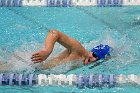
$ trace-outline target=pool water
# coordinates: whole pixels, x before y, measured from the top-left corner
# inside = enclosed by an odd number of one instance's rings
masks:
[[[0,60],[4,62],[12,62],[15,66],[11,72],[23,72],[32,73],[36,70],[30,65],[31,61],[30,58],[33,53],[39,50],[44,47],[44,40],[47,34],[49,29],[56,29],[78,40],[88,50],[97,45],[101,43],[104,44],[108,44],[114,48],[114,52],[112,54],[114,57],[111,59],[96,67],[91,68],[92,64],[88,66],[85,66],[69,72],[66,74],[79,74],[83,73],[86,74],[90,73],[109,74],[126,74],[124,75],[133,74],[140,75],[139,71],[140,69],[140,52],[139,54],[140,48],[140,6],[132,6],[130,7],[66,7],[7,7],[1,7],[0,10],[0,35],[1,39],[0,44]],[[125,85],[118,87],[110,88],[106,88],[98,89],[100,88],[88,89],[80,89],[71,87],[51,86],[40,86],[28,87],[6,86],[0,86],[0,93],[9,93],[7,92],[14,93],[16,92],[21,93],[93,93],[91,92],[100,93],[140,93],[139,85]],[[60,51],[64,49],[63,47],[58,44],[55,45],[54,51],[50,58],[57,55]]]

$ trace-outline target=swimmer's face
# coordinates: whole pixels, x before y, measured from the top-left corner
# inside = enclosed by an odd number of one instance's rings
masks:
[[[85,65],[89,64],[98,60],[98,57],[93,54],[93,52],[90,52],[86,58],[85,57],[84,63]]]

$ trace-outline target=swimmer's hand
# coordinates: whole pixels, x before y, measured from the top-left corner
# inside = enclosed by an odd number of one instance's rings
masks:
[[[34,63],[38,63],[43,61],[46,60],[50,53],[45,49],[42,50],[32,55],[31,59]]]

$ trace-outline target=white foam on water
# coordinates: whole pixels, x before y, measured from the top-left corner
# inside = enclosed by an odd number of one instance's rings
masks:
[[[37,42],[31,42],[29,43],[25,42],[17,49],[16,49],[8,61],[8,63],[9,63],[13,66],[11,70],[14,72],[28,72],[26,73],[31,72],[35,71],[35,68],[32,61],[31,60],[31,55],[36,51],[42,48],[43,48],[43,46]]]
[[[5,52],[2,50],[1,50],[2,52],[0,53],[4,52],[2,53],[6,55],[3,56],[0,55],[1,59],[5,59],[7,56],[8,54],[9,56],[7,57],[10,57],[6,60],[5,60],[8,64],[8,66],[10,66],[6,71],[9,69],[11,73],[11,71],[14,72],[23,72],[28,73],[33,72],[35,71],[35,67],[39,65],[39,63],[35,64],[31,61],[31,58],[32,54],[33,54],[39,51],[44,48],[44,44],[41,44],[36,41],[32,42],[25,42],[18,48],[12,53],[9,54],[8,52],[3,53]],[[63,47],[57,43],[56,43],[53,50],[52,54],[47,58],[50,59],[56,56],[62,51],[64,50],[64,47]]]
[[[13,27],[19,30],[20,29],[21,30],[22,29],[27,30],[28,29],[32,29],[28,26],[17,24],[13,25],[16,27]]]

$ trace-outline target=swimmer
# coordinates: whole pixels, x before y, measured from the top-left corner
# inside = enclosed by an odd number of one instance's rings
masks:
[[[66,64],[71,62],[72,64],[72,65],[69,70],[69,67],[68,70],[69,71],[81,66],[77,66],[79,65],[79,62],[85,65],[87,65],[91,63],[96,62],[97,60],[109,58],[109,56],[108,58],[111,49],[110,46],[101,44],[97,46],[92,49],[90,50],[92,51],[87,51],[78,41],[72,38],[57,30],[50,30],[45,40],[45,48],[36,53],[33,54],[31,58],[34,64],[31,64],[31,66],[36,65],[35,63],[39,63],[41,64],[37,65],[36,70],[50,70],[55,67],[60,66],[66,63]],[[57,42],[66,48],[64,51],[57,56],[50,60],[46,60],[48,61],[46,63],[45,61],[49,56],[52,52],[54,47],[54,44]],[[17,65],[14,64],[10,62],[5,62],[4,64],[0,64],[0,72],[8,72],[13,70],[16,68],[18,69]],[[16,58],[20,60],[26,64],[26,60],[25,60],[21,58],[17,55],[13,54],[15,58]],[[65,68],[63,67],[62,67],[64,71],[66,71],[67,72]],[[79,60],[80,61],[75,61],[75,60]],[[67,67],[69,66],[68,64]]]
[[[82,61],[84,65],[87,65],[101,59],[105,59],[105,57],[109,55],[110,50],[110,46],[106,45],[103,45],[101,44],[95,47],[90,51],[88,51],[76,40],[72,38],[57,30],[50,30],[48,33],[48,34],[45,40],[45,48],[41,50],[40,51],[33,54],[31,58],[31,60],[35,63],[41,63],[41,67],[43,70],[48,69],[50,69],[56,66],[60,65],[64,63],[67,63],[71,61],[75,62],[73,61],[75,60],[81,60],[81,63]],[[57,42],[66,48],[65,50],[56,57],[50,60],[48,61],[50,62],[42,62],[45,61],[47,59],[52,52],[54,47],[54,44]]]

